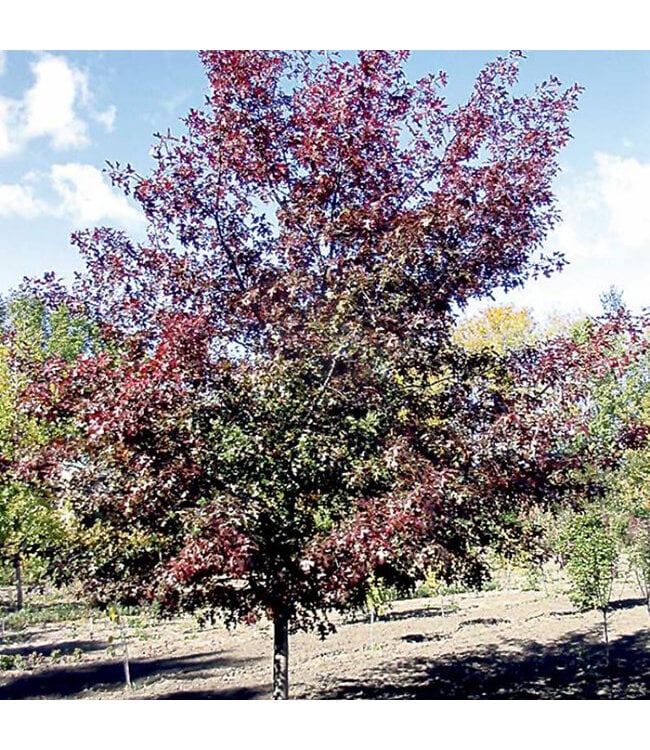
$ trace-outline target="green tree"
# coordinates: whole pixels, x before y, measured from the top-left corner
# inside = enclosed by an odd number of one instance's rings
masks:
[[[621,374],[616,388],[608,391],[607,407],[606,412],[609,418],[620,419],[627,416],[627,424],[619,428],[619,438],[623,453],[620,465],[610,472],[608,485],[607,502],[610,513],[617,515],[624,551],[650,612],[650,371],[650,358],[646,352],[644,357],[627,366]]]
[[[563,550],[566,560],[566,570],[571,584],[569,595],[575,606],[582,610],[599,609],[602,614],[604,640],[606,645],[607,662],[609,666],[609,646],[608,619],[612,590],[619,554],[616,531],[611,522],[598,507],[589,507],[578,513],[571,516],[563,536]]]
[[[54,357],[70,364],[79,355],[88,341],[88,329],[73,319],[63,306],[48,315],[45,306],[34,297],[15,295],[5,302],[0,337],[0,464],[2,471],[0,482],[0,556],[12,562],[15,571],[17,608],[24,605],[23,564],[26,556],[35,555],[49,559],[64,542],[69,524],[69,515],[43,480],[48,453],[57,441],[64,439],[69,428],[60,421],[55,425],[28,413],[24,406],[24,395],[35,381],[45,362]]]

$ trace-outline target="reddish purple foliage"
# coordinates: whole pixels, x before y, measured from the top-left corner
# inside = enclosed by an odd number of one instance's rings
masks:
[[[289,613],[297,627],[314,625],[331,608],[362,601],[369,575],[380,575],[400,586],[409,586],[433,558],[458,565],[491,535],[488,519],[561,491],[552,474],[564,464],[557,414],[546,408],[544,392],[572,368],[570,345],[558,341],[526,361],[496,364],[458,350],[449,339],[457,311],[473,298],[559,268],[562,258],[542,256],[542,242],[559,217],[551,188],[579,91],[551,79],[530,96],[513,96],[519,55],[496,60],[481,73],[466,104],[452,110],[445,101],[443,73],[409,83],[403,72],[405,53],[361,52],[356,62],[284,52],[202,52],[210,89],[205,109],[189,112],[183,136],[160,135],[154,149],[155,167],[147,177],[114,165],[112,180],[138,201],[148,221],[148,242],[138,245],[116,230],[101,227],[73,235],[88,268],[70,293],[47,280],[52,304],[65,304],[95,323],[101,351],[33,384],[44,416],[72,419],[77,432],[60,458],[60,466],[75,468],[69,492],[86,526],[99,525],[108,539],[139,539],[138,544],[96,544],[90,566],[96,591],[123,581],[128,597],[149,596],[178,609],[226,609],[235,618]],[[497,367],[513,387],[495,387],[485,371]]]

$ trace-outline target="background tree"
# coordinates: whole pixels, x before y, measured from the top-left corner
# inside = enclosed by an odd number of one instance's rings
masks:
[[[460,321],[456,327],[453,335],[455,341],[467,350],[476,352],[490,349],[500,354],[532,344],[540,335],[537,324],[528,308],[519,309],[509,305],[490,307],[481,313]]]
[[[30,384],[42,376],[42,369],[46,361],[59,361],[67,366],[78,357],[87,343],[88,329],[71,318],[67,310],[61,307],[49,315],[43,303],[33,297],[14,295],[5,302],[0,335],[0,466],[2,470],[0,481],[0,556],[12,562],[15,571],[17,608],[22,608],[24,602],[23,583],[23,562],[27,556],[36,556],[45,563],[51,562],[55,551],[63,545],[68,527],[65,510],[45,484],[44,475],[59,441],[64,440],[69,427],[63,420],[50,424],[27,412],[23,398]]]
[[[599,609],[602,615],[603,634],[606,650],[606,664],[609,669],[609,649],[608,616],[612,594],[612,589],[619,557],[619,552],[615,533],[610,521],[595,509],[591,507],[574,516],[565,528],[563,538],[563,552],[566,558],[566,568],[570,582],[569,595],[572,601],[580,610]]]
[[[536,322],[527,311],[506,306],[493,308],[458,323],[453,338],[467,351],[480,354],[492,363],[492,389],[499,394],[508,416],[503,421],[512,433],[510,440],[489,438],[490,450],[501,461],[493,464],[494,476],[505,483],[514,477],[537,501],[524,508],[516,502],[503,508],[503,514],[492,513],[490,522],[506,557],[522,556],[539,564],[553,552],[553,545],[545,537],[544,528],[549,519],[539,513],[543,497],[547,497],[546,507],[564,509],[570,498],[574,509],[601,500],[609,491],[613,472],[618,472],[624,457],[627,436],[638,433],[639,394],[634,395],[631,374],[642,363],[647,343],[643,321],[623,312],[617,304],[615,310],[602,318]]]
[[[592,393],[595,405],[594,429],[607,453],[620,460],[608,462],[605,467],[603,481],[606,488],[601,501],[601,508],[618,530],[618,542],[638,582],[641,592],[647,603],[650,590],[650,498],[648,494],[648,481],[650,477],[650,456],[648,439],[650,435],[650,368],[648,324],[647,318],[641,321],[635,338],[624,332],[612,343],[612,352],[616,367],[612,372],[600,375],[592,384]],[[620,294],[613,287],[602,299],[603,305],[610,315],[621,319],[630,318]]]
[[[642,591],[646,596],[647,544],[646,534],[648,513],[644,487],[644,467],[650,429],[648,406],[648,322],[646,316],[635,317],[625,308],[620,294],[612,290],[602,298],[605,314],[599,319],[585,319],[574,323],[567,339],[574,352],[583,352],[583,366],[572,375],[569,387],[575,395],[562,408],[567,424],[579,422],[580,426],[571,439],[571,445],[583,458],[573,469],[575,481],[584,488],[572,506],[562,515],[559,546],[571,584],[570,594],[575,604],[582,609],[599,608],[602,612],[605,641],[608,642],[607,617],[613,582],[621,558],[626,557],[636,569]],[[581,381],[579,398],[573,387],[577,378]]]
[[[50,279],[43,286],[50,304],[62,304],[95,324],[104,349],[69,369],[60,362],[46,372],[57,384],[53,394],[41,382],[32,389],[32,407],[52,420],[72,413],[80,431],[62,453],[61,466],[76,466],[66,492],[87,534],[88,565],[94,592],[125,600],[152,597],[169,611],[224,612],[229,622],[268,615],[274,623],[274,696],[287,697],[288,628],[329,628],[328,611],[364,602],[373,579],[408,588],[432,556],[471,573],[472,550],[491,502],[512,503],[524,493],[499,490],[489,440],[507,455],[503,402],[485,373],[485,358],[464,352],[450,337],[456,316],[469,300],[555,270],[563,261],[540,253],[543,239],[559,217],[551,190],[559,150],[569,139],[567,116],[577,103],[578,87],[565,90],[552,78],[530,95],[513,95],[519,54],[496,60],[480,74],[466,104],[451,109],[443,99],[444,73],[409,83],[403,71],[405,53],[360,52],[356,61],[281,52],[205,52],[201,56],[210,86],[205,108],[189,112],[183,136],[159,135],[150,176],[114,165],[112,179],[139,202],[148,222],[148,242],[136,245],[120,232],[103,227],[73,235],[88,268],[70,295]],[[532,423],[520,420],[522,444]]]

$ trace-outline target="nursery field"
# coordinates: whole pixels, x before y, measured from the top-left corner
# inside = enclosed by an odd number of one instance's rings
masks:
[[[538,590],[506,589],[395,601],[372,623],[368,617],[337,619],[337,632],[323,642],[314,634],[299,633],[291,637],[290,698],[301,699],[647,699],[650,695],[650,618],[646,604],[630,581],[615,584],[609,620],[609,656],[604,643],[600,611],[576,612],[558,584]],[[219,624],[201,629],[190,617],[159,622],[142,613],[125,615],[123,632],[116,621],[88,610],[71,595],[33,597],[23,613],[8,612],[10,589],[3,589],[3,638],[0,648],[0,698],[7,699],[267,699],[271,697],[271,626],[267,622],[230,630]],[[132,688],[125,686],[123,633],[126,639]]]

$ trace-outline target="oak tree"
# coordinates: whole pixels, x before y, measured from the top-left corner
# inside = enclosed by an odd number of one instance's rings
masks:
[[[519,420],[495,389],[483,354],[465,351],[451,337],[457,314],[470,300],[556,270],[563,259],[542,253],[543,240],[559,218],[551,187],[579,91],[552,78],[527,95],[516,92],[518,53],[487,64],[464,104],[451,108],[444,99],[445,73],[435,73],[411,83],[405,73],[406,53],[361,51],[356,59],[285,52],[202,52],[209,90],[204,107],[188,112],[182,134],[159,134],[153,149],[154,169],[142,176],[130,166],[111,165],[111,178],[139,203],[149,226],[147,240],[138,244],[116,229],[101,227],[78,232],[72,237],[87,265],[71,291],[48,279],[42,286],[47,298],[94,322],[103,347],[70,367],[52,362],[46,376],[56,391],[35,383],[32,402],[44,419],[73,414],[78,433],[65,446],[66,492],[86,530],[85,569],[98,598],[155,599],[165,610],[224,614],[231,623],[267,615],[274,623],[274,697],[287,697],[288,630],[317,627],[323,635],[329,630],[328,612],[364,603],[371,580],[407,588],[433,558],[460,574],[473,575],[473,550],[485,537],[484,521],[494,502],[513,504],[525,494],[518,483],[497,473],[512,462],[503,441],[528,440],[533,421]]]

